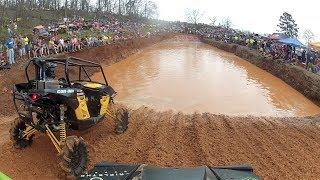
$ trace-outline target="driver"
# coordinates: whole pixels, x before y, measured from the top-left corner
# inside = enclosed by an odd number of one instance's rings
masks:
[[[57,66],[57,64],[49,62],[50,63],[46,63],[45,71],[45,75],[47,79],[55,79],[55,70]]]
[[[56,72],[55,74],[57,65],[58,64],[49,62],[47,64],[46,62],[45,75],[47,80],[55,80],[56,76]],[[60,77],[57,81],[59,82],[59,85],[63,85],[64,86],[67,82],[65,78],[63,76],[61,79]]]

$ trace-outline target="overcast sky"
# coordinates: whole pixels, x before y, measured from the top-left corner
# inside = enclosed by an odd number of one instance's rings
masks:
[[[185,20],[185,9],[190,8],[194,8],[202,10],[204,13],[203,21],[209,22],[209,17],[217,17],[218,20],[224,17],[229,17],[231,20],[234,28],[251,31],[259,33],[272,33],[276,31],[279,18],[281,14],[285,11],[292,15],[298,25],[300,34],[306,29],[309,29],[317,36],[315,40],[320,41],[320,16],[319,9],[320,2],[316,0],[305,0],[301,1],[289,0],[219,0],[153,0],[158,4],[160,12],[159,17],[160,19],[169,20]]]

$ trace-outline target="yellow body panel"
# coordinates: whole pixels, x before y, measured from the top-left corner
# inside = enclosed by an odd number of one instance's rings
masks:
[[[87,83],[83,85],[86,87],[96,89],[97,88],[101,88],[103,85],[96,83]]]
[[[100,111],[100,115],[104,115],[109,111],[108,109],[110,98],[109,96],[102,96],[101,100],[100,98],[101,107]]]
[[[78,120],[85,120],[89,118],[90,118],[90,116],[87,105],[86,99],[84,95],[82,95],[77,97],[79,104],[78,108],[75,111],[76,116]]]

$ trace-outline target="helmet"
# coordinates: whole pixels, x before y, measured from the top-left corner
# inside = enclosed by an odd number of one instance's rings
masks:
[[[54,63],[49,63],[51,62],[47,63],[46,62],[45,69],[45,74],[47,78],[51,78],[54,79],[55,77],[55,68],[58,66]]]

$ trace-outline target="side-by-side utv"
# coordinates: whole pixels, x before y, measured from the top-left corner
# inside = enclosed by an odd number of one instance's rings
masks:
[[[36,132],[46,133],[56,149],[61,160],[60,165],[69,175],[79,176],[86,168],[88,160],[88,153],[86,145],[84,141],[81,137],[71,136],[67,136],[67,130],[85,130],[108,117],[116,121],[116,133],[122,133],[127,129],[129,113],[126,109],[119,109],[115,112],[112,107],[113,101],[116,95],[115,91],[108,83],[102,68],[99,64],[77,58],[55,59],[48,59],[34,58],[27,63],[25,70],[27,82],[14,85],[13,94],[14,104],[19,116],[13,123],[10,132],[12,140],[16,148],[24,148],[32,144],[33,138]],[[103,82],[93,82],[90,77],[91,73],[100,71]]]

